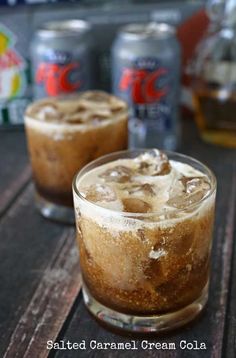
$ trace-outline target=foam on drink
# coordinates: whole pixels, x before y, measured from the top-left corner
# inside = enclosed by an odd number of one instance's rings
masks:
[[[60,139],[59,133],[61,134],[61,138],[66,137],[75,131],[85,132],[99,127],[106,126],[112,123],[127,120],[127,107],[125,102],[116,97],[101,91],[86,91],[88,92],[67,97],[52,97],[37,101],[27,108],[26,115],[26,121],[27,127],[33,128],[36,130],[52,136],[56,140]]]
[[[77,184],[78,188],[81,193],[88,201],[92,202],[101,207],[125,213],[156,214],[155,225],[159,224],[156,221],[158,215],[161,222],[163,215],[167,218],[179,219],[187,214],[186,213],[176,214],[176,209],[184,209],[189,208],[187,215],[190,215],[197,210],[203,213],[203,207],[204,203],[197,208],[193,205],[201,201],[211,191],[211,185],[208,178],[200,171],[187,164],[172,160],[170,162],[165,154],[157,150],[151,150],[131,159],[120,159],[100,166],[88,172],[81,178]],[[99,215],[99,210],[93,209],[88,215]],[[110,193],[110,195],[100,195],[102,190]],[[143,225],[140,220],[136,220],[138,226]],[[122,225],[124,226],[126,219],[120,220]],[[108,212],[100,216],[105,218]],[[86,203],[83,208],[86,212]]]

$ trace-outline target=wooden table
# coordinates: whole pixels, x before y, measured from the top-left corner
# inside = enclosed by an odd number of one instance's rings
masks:
[[[26,148],[24,132],[5,131],[0,133],[0,257],[0,356],[9,358],[24,357],[34,358],[43,357],[186,357],[236,357],[236,249],[234,228],[236,187],[236,151],[205,144],[197,137],[196,130],[191,122],[185,122],[184,127],[183,143],[180,151],[193,156],[209,165],[217,175],[218,185],[216,220],[212,258],[212,270],[209,302],[203,314],[192,324],[180,330],[161,337],[148,338],[148,342],[175,343],[176,350],[143,350],[141,344],[144,338],[122,337],[109,332],[99,326],[86,311],[81,294],[81,282],[74,228],[53,223],[42,218],[35,210],[30,168]],[[90,346],[91,339],[100,342],[130,342],[134,339],[138,350],[93,350]],[[86,350],[47,350],[47,340],[57,341],[61,340],[80,343],[85,339]],[[178,344],[183,340],[190,342],[197,341],[199,346],[202,341],[206,344],[207,350],[181,350]]]

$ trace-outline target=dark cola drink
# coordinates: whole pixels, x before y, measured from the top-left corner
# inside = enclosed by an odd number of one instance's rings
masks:
[[[90,26],[86,21],[80,20],[70,20],[66,21],[55,21],[46,23],[41,26],[35,34],[31,46],[31,56],[34,98],[42,98],[51,96],[66,95],[71,93],[84,91],[90,89],[92,86],[91,82],[92,78],[91,71],[92,64],[91,63],[91,30]]]
[[[74,203],[77,226],[77,236],[80,252],[80,264],[83,280],[83,295],[85,303],[90,312],[99,320],[121,329],[138,332],[159,332],[180,326],[190,321],[200,313],[207,301],[215,199],[216,183],[213,173],[201,163],[192,158],[174,152],[167,154],[156,149],[148,150],[139,149],[109,154],[85,166],[76,176],[73,185]]]
[[[176,149],[179,139],[179,110],[181,54],[180,46],[176,37],[174,28],[166,24],[149,23],[151,24],[130,24],[121,29],[113,45],[112,52],[112,79],[113,93],[129,103],[130,111],[129,130],[131,147],[157,147],[171,150]]]

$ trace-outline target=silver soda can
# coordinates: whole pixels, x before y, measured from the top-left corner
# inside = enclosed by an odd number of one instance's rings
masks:
[[[112,81],[113,93],[127,102],[130,107],[129,133],[130,141],[130,147],[157,147],[172,150],[176,149],[180,137],[179,120],[180,79],[181,67],[181,53],[180,46],[175,34],[175,29],[171,26],[166,24],[150,23],[148,24],[130,24],[121,29],[116,38],[112,48]]]
[[[58,21],[48,22],[44,24],[36,31],[30,47],[31,60],[33,83],[33,90],[34,98],[41,98],[49,96],[65,95],[70,93],[88,90],[92,88],[91,63],[91,49],[90,26],[86,21],[80,20],[69,20],[67,21]]]

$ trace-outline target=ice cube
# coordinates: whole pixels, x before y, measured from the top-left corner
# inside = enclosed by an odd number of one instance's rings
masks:
[[[97,104],[107,103],[105,104],[109,103],[110,97],[110,95],[102,91],[88,91],[88,92],[83,94],[81,97],[82,98],[92,102],[99,103]]]
[[[151,211],[151,205],[145,201],[137,198],[124,198],[122,201],[124,207],[124,211],[126,212],[135,213],[146,213]]]
[[[59,106],[61,112],[69,116],[76,115],[78,115],[87,110],[87,107],[82,103],[81,102],[79,96],[78,98],[73,96],[70,98],[65,98],[59,102],[58,106]]]
[[[187,193],[182,195],[177,195],[172,197],[167,201],[167,205],[180,209],[184,209],[190,206],[190,205],[198,203],[205,195],[206,194],[202,191],[198,191],[190,194]]]
[[[104,181],[111,182],[124,183],[130,180],[133,173],[133,172],[130,168],[123,166],[119,165],[121,166],[116,166],[107,170],[98,176],[100,177],[104,179],[106,180]]]
[[[116,195],[112,188],[107,185],[96,183],[98,184],[93,184],[86,188],[85,189],[83,194],[87,200],[89,200],[95,202],[108,202],[115,201],[116,199]]]
[[[145,184],[139,183],[130,183],[130,184],[124,187],[123,188],[123,189],[128,191],[130,195],[131,194],[138,194],[151,195],[151,196],[155,195],[154,186],[148,183],[143,183]]]
[[[199,177],[189,177],[183,176],[180,180],[184,188],[184,190],[185,192],[190,194],[200,190],[203,191],[204,191],[204,193],[208,192],[210,189],[210,184],[206,177],[205,176]]]
[[[110,118],[111,118],[111,112],[110,110],[105,108],[106,109],[99,109],[92,111],[91,112],[89,116],[88,117],[88,121],[96,120],[103,121],[101,120],[106,120]]]
[[[205,177],[195,177],[197,178],[193,178],[187,182],[186,187],[186,192],[188,193],[192,193],[198,191],[202,191],[205,193],[209,191],[210,189],[210,184]]]
[[[153,149],[137,157],[135,160],[138,164],[138,172],[143,175],[157,176],[160,175],[167,175],[171,171],[171,167],[167,157],[164,153],[156,149]]]
[[[118,103],[111,103],[111,112],[114,113],[114,114],[123,110],[127,108],[126,107],[125,103],[120,102]]]
[[[80,105],[79,103],[79,105],[75,107],[73,113],[77,114],[84,113],[86,110],[87,112],[87,107],[85,106],[81,103]]]
[[[56,104],[52,103],[48,103],[42,102],[44,103],[40,103],[37,108],[38,112],[38,119],[44,121],[59,119],[61,117],[61,113],[60,113]]]
[[[80,124],[84,122],[84,118],[78,115],[78,112],[77,114],[65,115],[63,118],[65,122],[75,124]]]
[[[175,187],[170,193],[170,198],[167,203],[168,205],[181,209],[186,208],[191,205],[198,202],[207,194],[210,189],[210,184],[205,176],[199,177],[189,177],[183,176],[180,180],[183,186],[183,190],[180,194],[179,191],[175,190]]]

